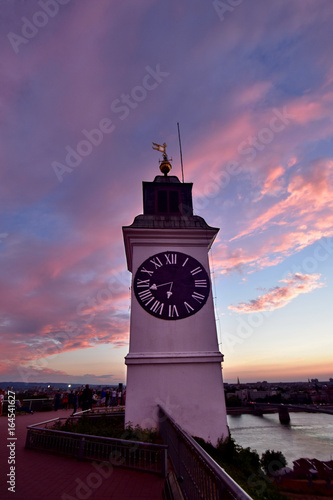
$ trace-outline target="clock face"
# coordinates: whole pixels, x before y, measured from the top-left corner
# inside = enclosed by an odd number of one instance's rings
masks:
[[[176,320],[185,318],[194,314],[200,310],[206,302],[210,291],[210,282],[208,274],[200,262],[192,257],[180,252],[169,251],[165,251],[152,256],[143,262],[139,267],[135,275],[133,285],[136,298],[141,306],[150,314],[158,318],[168,320]]]

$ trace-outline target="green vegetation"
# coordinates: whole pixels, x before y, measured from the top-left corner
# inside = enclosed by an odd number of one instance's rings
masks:
[[[275,472],[279,470],[287,465],[287,461],[282,452],[270,450],[266,450],[262,455],[260,463],[266,474],[271,475]]]
[[[226,399],[226,406],[229,407],[240,407],[242,406],[242,402],[238,396],[234,395],[232,395]]]
[[[158,432],[147,429],[142,429],[138,426],[135,427],[129,426],[124,430],[124,416],[115,414],[111,416],[105,415],[100,415],[93,417],[85,415],[78,419],[67,419],[65,423],[57,422],[53,427],[53,429],[68,432],[91,435],[130,440],[139,441],[150,443],[161,443]]]
[[[289,498],[279,492],[272,480],[265,471],[277,470],[277,463],[283,464],[280,468],[284,466],[286,460],[282,453],[268,450],[263,454],[261,459],[256,451],[249,448],[243,448],[235,443],[234,439],[230,437],[226,442],[221,442],[215,447],[199,438],[195,438],[198,443],[253,499],[268,500],[286,500]],[[272,466],[274,460],[274,466]]]

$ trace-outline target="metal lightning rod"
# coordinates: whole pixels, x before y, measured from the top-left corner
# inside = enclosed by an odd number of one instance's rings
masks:
[[[181,142],[180,131],[179,122],[177,122],[178,132],[179,143],[180,151],[181,167],[182,177],[182,181],[184,184],[184,175],[183,164],[182,151]]]

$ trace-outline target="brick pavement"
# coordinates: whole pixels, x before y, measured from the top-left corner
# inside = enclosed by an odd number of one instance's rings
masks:
[[[25,449],[26,427],[32,424],[58,417],[62,417],[71,415],[71,410],[60,410],[56,412],[51,412],[17,415],[15,434],[17,438],[15,445],[15,480],[16,484],[15,493],[8,491],[9,484],[7,484],[9,469],[8,459],[10,450],[7,446],[8,428],[7,416],[0,417],[0,498],[4,500],[93,500],[128,500],[156,500],[162,499],[163,479],[157,475],[115,467],[85,461],[81,462],[75,459],[55,455],[38,451]]]

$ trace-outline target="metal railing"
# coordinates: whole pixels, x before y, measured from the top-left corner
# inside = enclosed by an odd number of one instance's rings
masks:
[[[116,406],[94,406],[93,408],[86,410],[76,410],[78,411],[72,415],[78,416],[90,414],[99,414],[97,415],[104,414],[111,414],[115,413],[119,414],[122,412],[124,413],[125,409],[125,405],[120,405]]]
[[[107,462],[113,465],[136,469],[159,474],[163,477],[166,477],[167,471],[167,446],[165,445],[147,443],[138,441],[110,438],[98,436],[81,434],[55,430],[49,427],[62,420],[68,420],[59,418],[32,425],[27,427],[26,448],[47,451],[81,459],[92,460]]]
[[[45,408],[50,409],[53,407],[53,398],[34,398],[32,399],[22,399],[23,406],[27,407],[31,410],[36,411],[43,411]],[[6,398],[3,403],[3,411],[7,411],[8,404],[8,400]]]
[[[168,454],[176,473],[184,498],[190,500],[221,500],[219,499],[227,500],[231,499],[244,500],[252,500],[250,496],[205,452],[193,438],[189,435],[159,406],[160,413],[159,426],[160,433],[164,443],[168,445]]]

